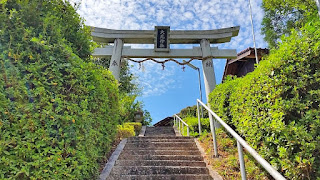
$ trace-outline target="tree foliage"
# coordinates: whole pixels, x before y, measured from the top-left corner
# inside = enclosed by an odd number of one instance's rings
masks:
[[[262,32],[265,36],[265,40],[269,45],[271,47],[276,47],[279,41],[281,36],[286,35],[286,36],[291,34],[291,29],[295,29],[297,30],[303,26],[311,17],[317,15],[317,8],[316,4],[314,0],[263,0],[263,7],[265,14],[262,24],[263,28],[262,27]]]
[[[120,113],[121,119],[125,122],[130,122],[134,121],[134,117],[135,113],[139,111],[143,111],[144,114],[142,122],[143,125],[150,125],[150,124],[152,120],[150,113],[145,109],[144,110],[144,105],[142,101],[136,101],[137,97],[141,94],[141,88],[139,88],[139,84],[137,83],[136,78],[132,72],[130,72],[130,66],[128,62],[129,61],[122,61],[121,63],[120,78],[119,84],[120,100]],[[110,62],[110,57],[106,58],[99,58],[95,59],[94,63],[101,65],[105,68],[109,68]]]
[[[198,114],[197,109],[197,105],[193,105],[195,106],[189,106],[181,110],[178,114],[178,116],[184,119],[184,118],[189,117],[196,117],[198,116],[197,112]],[[207,110],[203,108],[204,109],[201,109],[201,106],[200,109],[200,116],[202,112],[201,110],[204,110],[203,111],[203,116],[204,118],[208,118],[209,116],[208,117],[208,112]]]
[[[288,37],[283,37],[277,49],[272,50],[269,56],[265,58],[253,72],[248,74],[244,78],[231,79],[220,85],[210,94],[210,103],[212,108],[231,125],[268,161],[289,179],[313,179],[320,176],[320,107],[320,70],[320,22],[318,16],[299,30],[292,30]]]
[[[109,71],[91,62],[90,57],[92,43],[89,28],[85,26],[73,7],[67,1],[59,0],[44,1],[40,0],[21,0],[17,1],[0,1],[0,123],[0,179],[92,179],[98,172],[98,162],[110,148],[110,144],[116,132],[116,125],[120,124],[119,113],[119,94],[118,85]]]

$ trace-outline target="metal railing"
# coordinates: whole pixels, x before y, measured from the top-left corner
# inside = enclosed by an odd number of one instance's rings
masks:
[[[190,136],[189,129],[189,125],[181,119],[178,115],[174,114],[173,116],[174,120],[174,125],[177,126],[181,134],[182,136],[183,134],[184,128],[184,124],[187,128],[187,136]],[[182,129],[181,131],[181,127],[182,125]]]
[[[285,178],[276,170],[264,159],[252,148],[250,146],[246,141],[242,138],[229,126],[217,115],[208,107],[202,102],[198,99],[197,100],[198,121],[199,125],[199,134],[201,134],[201,122],[200,118],[199,105],[203,106],[204,108],[208,110],[210,116],[214,117],[216,121],[218,121],[233,137],[237,140],[238,154],[239,154],[240,168],[242,180],[246,180],[246,174],[244,161],[243,156],[243,148],[244,148],[256,159],[259,164],[265,168],[265,170],[269,172],[271,176],[275,178],[277,180],[285,180]],[[215,128],[213,120],[213,118],[210,118],[210,126],[213,138],[214,150],[215,156],[219,155],[218,154],[216,136],[215,132]]]

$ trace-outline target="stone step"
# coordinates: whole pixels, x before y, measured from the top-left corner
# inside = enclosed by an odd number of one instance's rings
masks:
[[[148,148],[144,147],[136,147],[132,146],[128,147],[130,146],[126,146],[125,145],[124,150],[189,150],[194,151],[199,150],[195,147],[182,147],[184,146],[176,147],[146,147]]]
[[[145,142],[139,142],[135,143],[130,142],[126,143],[126,147],[132,147],[137,148],[135,147],[145,148],[162,147],[185,147],[187,148],[196,147],[196,144],[193,142],[153,142],[149,143]]]
[[[130,150],[123,151],[121,154],[124,156],[137,155],[147,155],[145,154],[154,155],[201,155],[199,151],[200,150],[144,150],[138,149],[140,150],[134,149]]]
[[[118,159],[119,160],[172,160],[172,161],[176,160],[180,160],[197,161],[203,161],[203,157],[199,155],[141,155],[129,156],[125,156],[121,154],[120,155]]]
[[[132,160],[117,160],[115,164],[117,166],[191,166],[204,167],[207,165],[202,161],[195,161],[177,160],[174,161],[170,160]]]
[[[129,143],[144,142],[194,142],[194,140],[192,139],[165,139],[163,138],[159,139],[161,138],[157,139],[144,139],[140,138],[142,139],[128,139],[127,142]]]
[[[158,136],[168,137],[169,136],[176,137],[175,133],[170,134],[172,133],[168,134],[169,133],[162,133],[158,134],[154,133],[145,133],[145,137],[154,137],[152,136],[160,137]]]
[[[171,132],[175,130],[172,128],[160,128],[162,129],[156,128],[147,128],[146,131],[151,132],[161,133],[162,132]]]
[[[173,130],[173,127],[167,126],[169,127],[147,127],[146,130],[151,131],[155,131],[159,132],[162,131],[166,131]]]
[[[194,138],[180,136],[176,136],[173,127],[146,127],[145,136],[139,137],[131,137],[127,139],[127,142],[120,155],[114,165],[108,178],[108,180],[163,180],[167,179],[174,180],[212,180],[212,178],[209,174],[200,152],[194,141]]]
[[[169,137],[163,136],[142,136],[138,137],[129,137],[128,140],[131,139],[193,139],[192,137],[182,136],[167,136]]]
[[[174,174],[208,174],[208,169],[205,167],[200,167],[176,166],[114,166],[112,171],[111,174],[120,175],[143,175],[162,174],[167,174],[165,175]]]
[[[178,138],[176,139],[170,138],[172,139],[166,138],[128,138],[128,142],[138,142],[136,141],[141,142],[194,142],[194,140],[190,138],[191,139],[185,139],[187,138],[182,139]],[[144,136],[147,137],[155,137],[153,136]]]
[[[171,127],[147,127],[145,132],[145,136],[154,136],[163,135],[167,136],[170,135],[174,136],[175,134],[175,132],[173,128]]]
[[[107,178],[107,180],[213,180],[213,178],[209,175],[203,174],[199,175],[193,174],[186,174],[184,175],[180,174],[176,174],[166,175],[160,174],[162,175],[114,175]]]

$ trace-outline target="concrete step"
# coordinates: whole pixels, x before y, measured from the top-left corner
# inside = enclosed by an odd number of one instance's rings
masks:
[[[202,161],[196,161],[178,160],[173,161],[171,160],[133,160],[117,160],[115,164],[117,166],[189,166],[204,167],[207,165]]]
[[[159,138],[155,139],[157,138],[151,139],[143,139],[145,138],[135,139],[129,138],[127,142],[129,143],[144,142],[194,142],[194,140],[192,139],[169,139]]]
[[[171,161],[178,160],[196,161],[203,161],[203,157],[199,155],[143,155],[127,156],[120,154],[118,160],[173,160]]]
[[[127,142],[120,155],[114,165],[108,178],[108,180],[163,180],[167,179],[174,180],[213,180],[209,174],[200,152],[195,144],[194,139],[190,137],[176,136],[172,127],[146,127],[145,136],[141,137],[131,137],[127,139]]]
[[[169,137],[163,136],[142,136],[138,137],[129,137],[128,140],[131,139],[193,139],[192,137],[182,136],[167,136]]]
[[[146,130],[153,131],[159,131],[157,132],[162,131],[171,130],[174,128],[171,126],[165,126],[161,127],[147,127]]]
[[[181,167],[175,166],[114,166],[112,171],[111,174],[120,175],[143,175],[162,174],[167,174],[165,175],[174,174],[208,174],[208,169],[205,167],[197,167],[179,166]]]
[[[164,147],[184,147],[189,148],[196,147],[196,144],[193,142],[138,142],[134,143],[130,142],[126,144],[126,147],[141,148],[147,148]]]
[[[174,129],[171,127],[147,127],[145,132],[145,136],[151,136],[164,135],[168,136],[169,135],[175,135]]]
[[[201,153],[197,150],[144,150],[138,149],[140,150],[134,149],[130,150],[123,151],[121,154],[124,156],[137,155],[147,155],[145,154],[154,155],[201,155]]]
[[[155,146],[151,147],[138,147],[130,146],[132,147],[126,146],[125,145],[124,150],[184,150],[188,151],[186,150],[194,151],[199,150],[195,147],[182,147],[184,146],[176,147],[153,147]]]
[[[213,180],[213,178],[211,176],[203,174],[199,175],[193,174],[186,174],[184,175],[180,174],[176,174],[166,175],[160,174],[162,175],[115,175],[111,176],[106,180]]]

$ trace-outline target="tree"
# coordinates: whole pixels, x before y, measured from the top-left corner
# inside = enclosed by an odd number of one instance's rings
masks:
[[[128,62],[126,61],[122,61],[121,64],[120,79],[119,83],[120,101],[120,115],[123,122],[127,122],[134,121],[134,116],[137,111],[143,111],[144,115],[144,117],[142,123],[144,125],[148,125],[151,123],[152,119],[150,114],[147,110],[143,108],[144,106],[143,102],[141,101],[137,101],[136,98],[140,95],[142,90],[139,86],[139,84],[135,81],[134,80],[138,78],[133,75],[130,71],[130,66]],[[99,58],[95,59],[95,63],[103,66],[103,67],[107,69],[109,67],[110,63],[110,57],[106,58]],[[100,46],[104,46],[102,45],[100,44]]]
[[[284,35],[287,36],[291,34],[291,29],[295,29],[297,30],[303,26],[309,19],[317,14],[317,8],[316,4],[314,0],[263,0],[263,7],[265,14],[262,24],[262,32],[265,36],[265,40],[269,45],[270,48],[277,47],[277,43],[280,41],[280,37]]]

